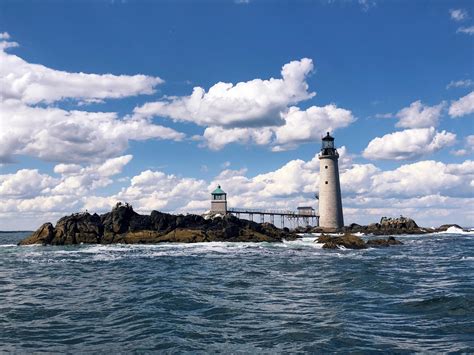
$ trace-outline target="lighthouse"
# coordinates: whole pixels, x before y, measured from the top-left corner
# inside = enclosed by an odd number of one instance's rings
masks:
[[[212,198],[211,203],[211,208],[210,212],[214,214],[218,214],[225,215],[227,214],[227,203],[226,196],[227,194],[222,190],[220,185],[218,185],[216,189],[211,193]]]
[[[326,136],[322,138],[322,147],[320,155],[319,153],[320,167],[319,207],[320,223],[320,227],[329,231],[333,231],[341,228],[344,226],[342,205],[340,183],[339,176],[338,161],[339,155],[334,145],[334,138],[327,132]]]

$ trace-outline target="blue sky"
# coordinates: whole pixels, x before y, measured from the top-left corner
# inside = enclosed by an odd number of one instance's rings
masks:
[[[208,193],[218,181],[229,194],[230,203],[236,206],[296,208],[298,204],[316,203],[310,199],[318,186],[318,165],[315,156],[320,148],[319,136],[330,128],[340,149],[346,222],[366,223],[378,220],[382,215],[410,215],[428,226],[452,221],[473,226],[473,117],[474,7],[472,1],[367,1],[251,1],[242,4],[231,1],[195,2],[82,1],[64,2],[5,1],[0,4],[0,29],[4,43],[0,69],[2,92],[0,190],[0,229],[34,228],[37,224],[76,210],[104,211],[117,200],[127,200],[143,213],[155,209],[177,212],[202,212],[208,208]],[[189,106],[194,87],[203,88],[199,111]],[[218,82],[232,83],[237,90],[218,88],[217,99],[208,93]],[[284,65],[289,67],[286,79],[281,74]],[[75,77],[76,72],[99,75]]]

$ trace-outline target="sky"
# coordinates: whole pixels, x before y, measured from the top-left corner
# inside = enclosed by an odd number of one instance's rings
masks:
[[[330,131],[338,148],[345,223],[373,223],[384,217],[410,216],[423,226],[437,226],[448,222],[474,227],[474,3],[470,1],[385,1],[381,0],[245,1],[19,1],[0,1],[0,230],[35,229],[46,221],[55,223],[61,216],[80,211],[105,213],[118,201],[130,203],[137,212],[203,213],[210,208],[210,193],[219,183],[228,194],[229,207],[292,209],[304,205],[317,206],[321,136]]]

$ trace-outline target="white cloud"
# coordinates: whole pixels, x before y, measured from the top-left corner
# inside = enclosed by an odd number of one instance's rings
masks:
[[[162,116],[178,121],[190,121],[196,124],[206,126],[245,127],[258,127],[284,124],[279,114],[290,105],[315,96],[314,92],[308,92],[308,85],[305,80],[313,68],[312,59],[304,58],[299,61],[293,61],[284,65],[281,71],[282,79],[271,78],[267,80],[257,79],[245,82],[240,82],[236,84],[220,82],[211,87],[207,92],[202,87],[194,87],[192,95],[181,97],[166,97],[160,101],[147,103],[140,107],[135,108],[134,113],[140,117]]]
[[[449,115],[452,117],[460,117],[474,112],[474,91],[472,91],[472,92],[461,98],[457,100],[452,102],[449,108]]]
[[[208,196],[208,186],[204,181],[192,178],[181,178],[173,174],[168,175],[160,171],[156,171],[146,170],[131,179],[130,186],[121,190],[114,198],[116,200],[132,202],[133,206],[139,211],[148,212],[154,209],[158,209],[171,211],[178,210],[184,206],[190,199]]]
[[[126,165],[132,160],[133,156],[131,155],[126,155],[106,160],[104,163],[99,164],[95,164],[85,167],[80,166],[76,164],[59,164],[54,167],[54,171],[61,174],[60,182],[55,185],[51,190],[45,191],[55,195],[82,195],[86,193],[111,184],[113,181],[111,177],[121,173],[125,165]]]
[[[457,22],[462,21],[468,18],[469,17],[467,11],[463,9],[450,9],[449,12],[452,20],[457,21]]]
[[[464,156],[470,154],[474,152],[474,135],[470,135],[466,137],[465,138],[464,148],[456,150],[451,151],[451,155],[452,154],[456,156]]]
[[[296,107],[291,107],[286,115],[284,116],[285,124],[275,129],[276,138],[274,143],[280,146],[290,145],[320,140],[322,135],[327,131],[333,132],[336,129],[348,126],[355,121],[351,111],[337,107],[333,104],[322,107],[313,106],[303,111]]]
[[[301,110],[297,107],[290,107],[288,111],[281,114],[284,124],[280,126],[274,126],[259,128],[229,128],[214,126],[206,128],[204,132],[203,137],[208,147],[215,150],[221,149],[226,145],[232,143],[248,144],[253,143],[259,145],[271,145],[273,151],[279,151],[292,149],[303,143],[318,141],[324,133],[328,131],[333,132],[337,129],[348,126],[356,119],[349,110],[336,107],[333,103],[322,107],[312,106],[305,110]]]
[[[434,106],[429,106],[422,104],[420,100],[410,103],[410,106],[404,108],[399,111],[396,116],[399,120],[396,125],[397,127],[408,128],[424,128],[433,127],[437,126],[443,109],[445,106],[444,102]]]
[[[444,131],[438,132],[433,127],[429,128],[409,129],[402,131],[396,132],[375,138],[370,142],[363,152],[363,156],[368,159],[402,160],[419,158],[419,157],[433,153],[443,148],[454,144],[456,139],[456,135],[452,133]]]
[[[452,173],[449,166],[443,163],[434,161],[423,161],[410,164],[404,165],[394,170],[382,172],[373,177],[373,183],[371,189],[371,196],[399,196],[409,197],[422,196],[446,192],[451,189],[456,188],[462,188],[463,177]]]
[[[94,112],[73,110],[69,111],[56,107],[50,107],[51,103],[66,99],[72,99],[88,103],[97,103],[109,98],[121,98],[134,95],[153,93],[155,86],[163,82],[161,78],[142,75],[121,75],[73,73],[51,69],[42,65],[29,63],[17,56],[7,53],[0,48],[0,125],[0,163],[13,162],[15,155],[27,155],[49,161],[68,163],[97,163],[121,154],[127,147],[130,140],[166,139],[181,140],[185,135],[169,128],[153,124],[151,120],[136,118],[120,119],[115,112]],[[9,33],[0,33],[0,39],[6,40],[10,38]],[[13,42],[2,41],[2,49],[11,46]]]
[[[466,79],[464,80],[452,81],[445,87],[448,89],[454,88],[458,88],[460,87],[465,88],[470,87],[474,85],[474,81],[470,79]]]
[[[179,140],[183,139],[185,135],[172,129],[154,124],[147,120],[137,118],[119,119],[116,113],[105,112],[67,111],[58,108],[48,107],[33,107],[27,106],[16,100],[8,100],[0,103],[0,162],[11,162],[14,155],[19,154],[33,156],[48,161],[77,163],[88,162],[98,162],[121,154],[127,147],[130,140],[164,139]]]
[[[266,145],[270,143],[272,138],[273,132],[271,128],[225,128],[217,126],[213,126],[205,129],[202,137],[205,141],[206,146],[213,150],[218,150],[231,143],[238,143],[242,144],[253,143],[260,145]]]
[[[46,174],[40,174],[37,169],[22,169],[13,174],[0,175],[0,196],[2,199],[10,197],[21,198],[26,198],[38,195],[48,188],[50,188],[58,183],[58,180]]]
[[[112,98],[120,98],[142,94],[152,94],[156,85],[163,83],[162,78],[143,75],[123,75],[101,74],[72,73],[64,71],[55,70],[42,65],[29,63],[17,56],[7,53],[2,49],[18,45],[13,42],[3,42],[0,52],[0,95],[0,100],[15,99],[28,104],[36,104],[41,102],[50,103],[68,98],[85,101]]]
[[[73,164],[59,164],[55,166],[54,171],[62,176],[55,177],[40,172],[36,169],[22,169],[13,174],[0,175],[0,197],[2,201],[0,205],[0,220],[12,213],[22,212],[13,217],[15,220],[25,218],[24,214],[36,214],[41,217],[50,213],[73,212],[73,208],[80,209],[84,201],[89,199],[88,195],[92,191],[105,187],[113,182],[111,177],[121,173],[124,167],[132,158],[131,154],[108,160],[102,164],[96,164],[85,167]]]
[[[457,29],[457,33],[462,33],[470,35],[474,35],[474,26],[469,26],[471,27],[461,27]]]

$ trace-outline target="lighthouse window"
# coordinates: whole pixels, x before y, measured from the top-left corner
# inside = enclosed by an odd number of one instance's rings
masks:
[[[328,169],[328,166],[325,166],[325,169]]]
[[[325,181],[325,184],[328,184],[328,181]]]

